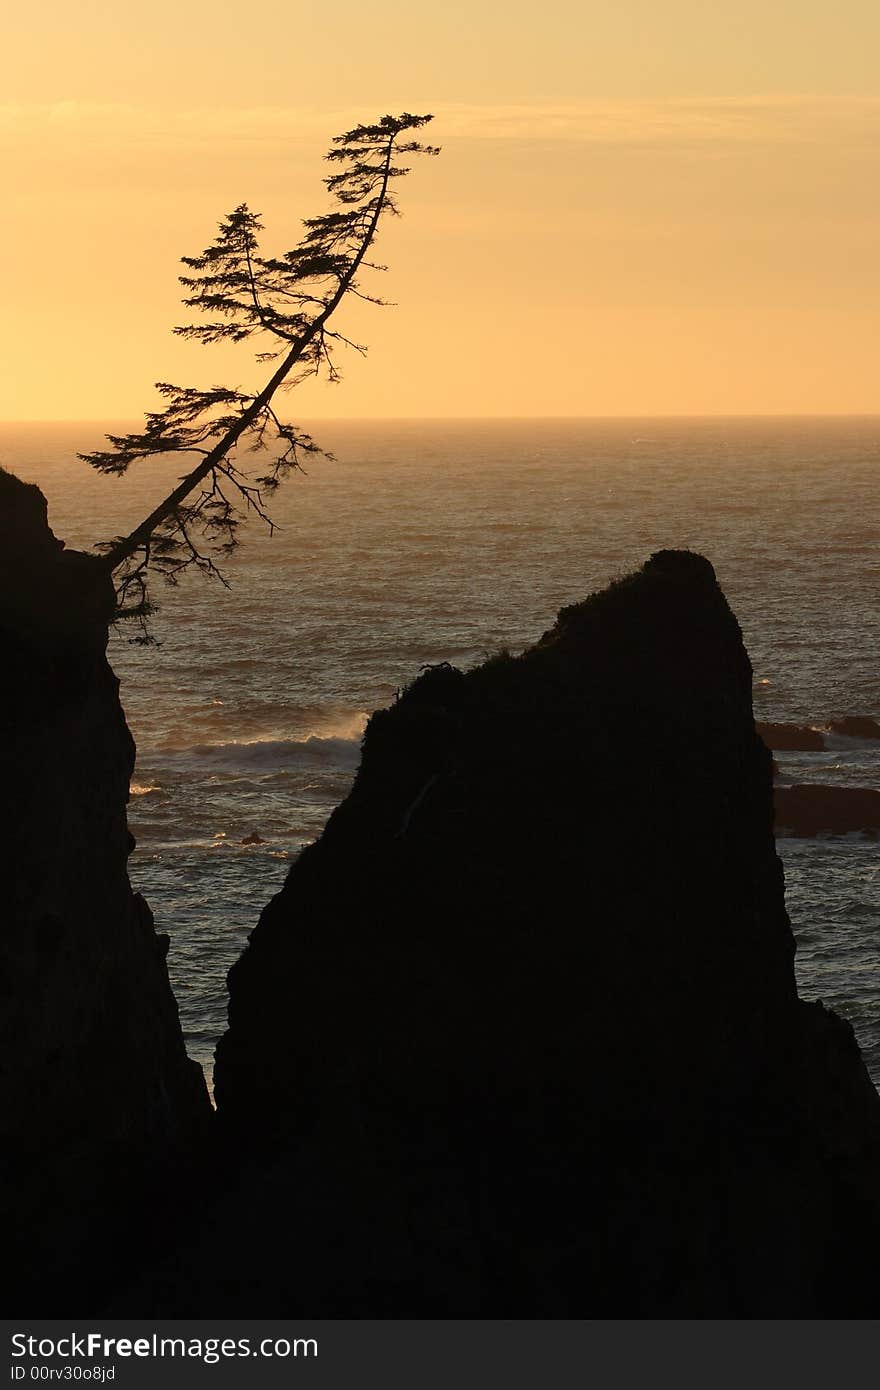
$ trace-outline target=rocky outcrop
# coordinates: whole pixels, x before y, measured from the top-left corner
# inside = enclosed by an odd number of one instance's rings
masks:
[[[787,723],[762,722],[756,725],[757,730],[767,747],[774,751],[824,751],[825,741],[822,731],[809,726],[803,726]]]
[[[763,722],[756,725],[758,731],[768,748],[774,751],[824,751],[828,746],[828,734],[866,741],[880,740],[880,724],[870,716],[854,715],[828,721],[827,725],[820,728],[786,723]]]
[[[880,829],[880,791],[870,787],[815,783],[789,783],[785,769],[774,762],[776,833],[780,836],[804,838],[855,833],[876,836]],[[782,752],[804,752],[825,751],[829,746],[829,736],[835,735],[864,741],[880,738],[880,725],[870,716],[848,716],[830,721],[824,729],[781,723],[758,723],[756,728],[766,746],[772,750]]]
[[[819,835],[859,833],[875,836],[880,832],[880,790],[866,787],[840,786],[816,783],[777,786],[775,790],[777,833],[796,837],[811,838]]]
[[[781,867],[774,848],[770,754],[754,729],[750,666],[738,628],[707,561],[691,553],[659,552],[637,573],[561,613],[554,628],[521,657],[500,656],[469,672],[432,667],[368,725],[355,786],[264,913],[230,979],[230,1025],[217,1051],[216,1100],[238,1187],[225,1203],[222,1241],[207,1234],[175,1308],[340,1316],[854,1316],[877,1312],[874,1254],[880,1234],[880,1106],[847,1023],[797,997]]]
[[[39,491],[0,471],[0,649],[2,653],[0,773],[3,788],[0,865],[0,1143],[5,1264],[14,1286],[4,1303],[10,1312],[82,1312],[117,1275],[120,1241],[127,1261],[137,1258],[139,1223],[156,1226],[162,1179],[203,1133],[210,1110],[201,1070],[187,1058],[165,963],[168,938],[156,933],[148,906],[130,887],[125,864],[133,844],[125,820],[134,748],[105,651],[115,600],[108,574],[93,557],[65,550],[47,526],[45,501]]]
[[[125,805],[134,752],[104,649],[114,596],[96,560],[65,551],[50,533],[41,494],[0,473],[0,639],[4,660],[0,760],[6,812],[0,840],[0,1144],[9,1313],[321,1317],[875,1316],[880,1207],[880,1106],[847,1023],[796,996],[792,939],[774,843],[770,754],[754,728],[750,669],[738,626],[704,558],[660,551],[636,574],[560,614],[555,627],[521,657],[500,656],[469,672],[434,666],[369,723],[355,786],[264,913],[231,979],[230,1027],[217,1052],[218,1136],[205,1147],[208,1105],[200,1072],[186,1057],[164,963],[164,942],[128,881]]]
[[[880,740],[880,722],[869,716],[855,715],[829,721],[829,728],[832,733],[864,740]]]

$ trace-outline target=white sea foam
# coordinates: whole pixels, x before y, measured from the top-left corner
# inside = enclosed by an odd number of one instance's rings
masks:
[[[359,760],[361,739],[368,717],[365,712],[357,711],[344,716],[326,720],[299,737],[285,737],[273,732],[264,737],[242,737],[181,747],[173,746],[157,750],[162,758],[172,765],[193,764],[208,774],[211,770],[279,773],[291,768],[332,767],[347,771],[355,769]]]
[[[278,739],[233,741],[216,744],[201,744],[166,754],[170,761],[198,764],[202,769],[283,771],[291,767],[330,766],[348,770],[356,768],[360,754],[360,740],[311,735],[303,739]]]

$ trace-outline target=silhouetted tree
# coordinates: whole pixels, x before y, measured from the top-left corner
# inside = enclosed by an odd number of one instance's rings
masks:
[[[366,259],[384,213],[398,213],[392,187],[409,169],[396,162],[398,155],[437,154],[437,149],[403,137],[433,118],[406,113],[357,127],[335,138],[327,157],[338,169],[324,180],[336,204],[330,212],[306,220],[300,244],[279,257],[263,256],[259,248],[260,218],[241,203],[220,225],[216,239],[200,256],[182,258],[188,272],[179,279],[188,292],[182,303],[204,314],[208,321],[176,327],[175,334],[204,343],[260,341],[257,361],[278,364],[257,394],[217,385],[206,390],[160,382],[156,387],[166,402],[163,410],[147,413],[143,432],[107,436],[110,448],[79,456],[103,473],[122,474],[138,459],[170,454],[199,455],[199,460],[174,489],[129,535],[104,544],[105,562],[116,578],[120,616],[139,618],[147,641],[146,619],[152,610],[148,582],[154,572],[173,584],[191,566],[226,582],[216,562],[236,548],[238,526],[251,511],[273,528],[266,502],[288,473],[300,467],[305,455],[325,453],[308,434],[280,418],[273,403],[278,391],[323,373],[333,382],[340,378],[334,355],[340,346],[366,351],[328,324],[347,294],[379,304],[384,301],[365,293],[357,279],[360,269],[386,269]],[[243,449],[259,456],[256,462],[242,457]]]

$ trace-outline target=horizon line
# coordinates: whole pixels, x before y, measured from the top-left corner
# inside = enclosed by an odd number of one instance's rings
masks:
[[[410,414],[380,416],[321,416],[304,413],[302,419],[321,425],[386,423],[528,422],[537,423],[553,421],[585,422],[643,420],[807,420],[880,419],[880,410],[874,411],[830,411],[796,412],[788,411],[652,412],[576,414],[510,415],[494,414],[480,415],[472,414],[450,415]],[[143,416],[129,415],[108,415],[76,417],[0,417],[0,425],[105,425],[139,420]]]

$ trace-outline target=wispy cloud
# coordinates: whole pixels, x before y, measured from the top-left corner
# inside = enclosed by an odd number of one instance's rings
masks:
[[[745,98],[688,99],[646,102],[610,101],[551,106],[450,107],[443,111],[443,128],[451,134],[481,138],[563,140],[597,144],[750,142],[772,140],[803,140],[834,132],[876,130],[880,119],[880,98],[824,97],[807,94]]]
[[[796,95],[772,96],[658,101],[603,101],[568,104],[478,105],[423,103],[436,114],[432,136],[437,139],[572,141],[597,145],[792,142],[876,136],[880,122],[880,97]],[[365,119],[363,110],[304,107],[202,108],[174,111],[119,104],[65,102],[42,105],[0,105],[0,134],[7,149],[10,143],[72,138],[115,144],[128,140],[163,145],[242,143],[275,139],[309,144]]]

